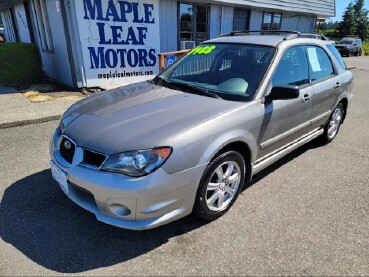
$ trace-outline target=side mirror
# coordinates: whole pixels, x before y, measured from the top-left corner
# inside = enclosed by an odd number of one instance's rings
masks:
[[[295,99],[299,97],[300,93],[298,86],[290,85],[285,85],[281,86],[277,86],[273,87],[270,93],[267,97],[271,100],[280,100]]]

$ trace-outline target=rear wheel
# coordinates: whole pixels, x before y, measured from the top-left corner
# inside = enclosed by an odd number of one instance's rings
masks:
[[[334,110],[331,115],[329,121],[325,127],[324,130],[322,137],[323,142],[328,143],[330,143],[336,136],[338,132],[342,122],[344,115],[344,111],[343,104],[339,103]]]
[[[216,157],[207,167],[201,179],[197,193],[193,211],[196,216],[205,220],[211,221],[221,216],[228,211],[235,201],[236,200],[245,180],[245,162],[243,156],[239,153],[235,151],[228,151]]]

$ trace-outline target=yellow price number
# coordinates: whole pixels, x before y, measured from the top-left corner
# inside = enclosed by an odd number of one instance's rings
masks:
[[[208,45],[204,46],[199,46],[190,51],[188,55],[198,55],[196,54],[202,55],[206,55],[211,53],[216,47],[217,46],[211,45]]]

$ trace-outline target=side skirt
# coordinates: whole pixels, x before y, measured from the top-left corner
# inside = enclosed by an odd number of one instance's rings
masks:
[[[255,162],[252,167],[252,175],[254,175],[264,169],[284,156],[303,145],[321,135],[324,131],[324,129],[320,128],[318,128],[314,130],[295,140],[288,144],[257,160]]]

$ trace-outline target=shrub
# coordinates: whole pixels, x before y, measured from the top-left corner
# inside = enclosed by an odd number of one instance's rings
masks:
[[[364,42],[362,47],[364,52],[366,56],[369,56],[369,41],[365,41],[367,42]]]
[[[41,78],[42,72],[42,65],[40,55],[37,48],[36,44],[20,43],[0,43],[0,84],[13,86],[17,86],[26,84],[30,84],[36,81]]]

